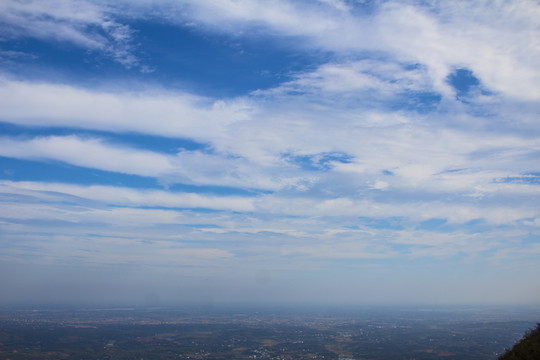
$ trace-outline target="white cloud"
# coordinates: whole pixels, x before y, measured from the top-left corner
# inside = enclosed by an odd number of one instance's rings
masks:
[[[530,221],[523,221],[523,225],[524,224],[529,226],[538,227],[540,228],[540,218],[536,218]]]
[[[388,188],[389,184],[387,182],[379,180],[377,180],[371,187],[374,189],[383,190],[387,188]]]
[[[123,132],[130,131],[168,136],[199,138],[203,135],[211,137],[212,131],[216,138],[224,126],[233,122],[244,120],[250,109],[249,105],[240,100],[230,103],[222,101],[214,102],[204,98],[184,93],[158,93],[154,92],[122,93],[92,91],[72,86],[42,83],[32,83],[4,80],[1,84],[0,93],[2,109],[0,113],[2,119],[23,125],[44,126],[58,126]]]
[[[181,192],[173,192],[161,190],[138,190],[124,187],[104,186],[96,185],[86,186],[58,183],[26,182],[5,182],[0,182],[0,187],[4,188],[4,191],[14,194],[27,194],[46,198],[46,194],[53,192],[59,195],[73,196],[116,206],[145,207],[188,208],[200,208],[221,210],[242,211],[250,211],[254,209],[253,203],[253,199],[249,197],[204,195],[202,194]]]
[[[318,101],[324,101],[330,97],[333,102],[337,100],[333,97],[343,96],[360,99],[364,102],[371,101],[386,101],[395,100],[395,97],[409,91],[428,92],[433,91],[431,81],[425,68],[407,68],[405,64],[401,64],[391,60],[366,60],[338,63],[323,64],[314,71],[307,73],[297,74],[293,80],[285,83],[276,88],[265,91],[258,91],[254,94],[281,95],[288,96],[292,93],[302,93],[302,96],[316,96]]]
[[[171,157],[143,150],[137,150],[123,147],[109,146],[103,143],[98,139],[84,139],[74,136],[52,136],[23,140],[16,140],[8,138],[0,138],[0,155],[22,159],[49,159],[56,160],[79,166],[130,174],[155,177],[172,172],[174,168]]]
[[[323,17],[324,12],[333,9],[327,6],[322,7],[280,0],[271,2],[246,1],[216,0],[210,2],[184,1],[185,4],[189,4],[195,18],[203,21],[207,24],[216,28],[229,29],[232,24],[239,26],[245,25],[245,29],[255,26],[264,26],[285,35],[319,34],[326,31],[336,30],[340,25],[333,16]],[[333,15],[341,14],[341,11],[334,11]]]

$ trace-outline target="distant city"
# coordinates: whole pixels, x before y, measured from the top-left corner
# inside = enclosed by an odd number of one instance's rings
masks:
[[[0,312],[0,359],[135,359],[139,360],[160,359],[315,359],[357,360],[410,359],[461,359],[480,360],[495,359],[521,338],[526,331],[534,327],[540,316],[540,308],[480,307],[433,307],[415,308],[410,307],[314,308],[273,308],[237,307],[209,308],[193,306],[177,308],[58,309],[5,309]]]

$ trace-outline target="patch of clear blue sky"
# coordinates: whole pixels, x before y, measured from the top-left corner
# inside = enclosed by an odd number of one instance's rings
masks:
[[[5,64],[7,70],[21,78],[57,82],[73,82],[88,86],[101,86],[111,84],[121,87],[120,83],[138,84],[142,87],[153,84],[168,89],[185,89],[196,94],[213,97],[232,97],[245,94],[255,90],[271,88],[290,78],[294,73],[311,69],[326,61],[331,54],[306,49],[298,45],[298,39],[267,37],[263,35],[243,37],[237,37],[205,32],[192,26],[183,26],[155,21],[130,21],[129,25],[133,31],[133,53],[139,59],[140,65],[126,68],[107,55],[96,51],[89,51],[67,42],[46,42],[31,38],[21,38],[2,42],[1,46],[2,50],[26,53],[32,56],[18,58],[16,62]],[[153,72],[140,72],[142,64]]]
[[[206,144],[199,143],[193,140],[185,138],[156,136],[152,135],[136,133],[114,133],[102,131],[60,127],[48,127],[20,126],[4,122],[0,122],[0,134],[13,137],[28,138],[54,136],[65,136],[74,135],[85,138],[98,138],[105,142],[122,146],[126,146],[164,153],[175,154],[182,150],[192,151],[197,150],[205,152],[211,152],[210,147]]]
[[[466,95],[474,88],[480,85],[480,81],[476,77],[471,70],[464,68],[455,69],[452,73],[448,75],[447,79],[448,83],[457,91],[458,98],[459,97]]]
[[[105,142],[121,146],[129,146],[129,147],[170,154],[175,154],[182,150],[195,151],[211,152],[209,145],[197,142],[193,140],[185,138],[156,136],[152,135],[128,132],[124,133],[116,133],[101,131],[72,128],[62,127],[47,127],[21,126],[4,122],[0,122],[0,134],[11,137],[28,138],[54,136],[64,136],[75,135],[84,138],[98,138]]]
[[[175,79],[182,82],[193,91],[206,95],[221,97],[241,95],[254,90],[274,87],[289,79],[292,74],[312,68],[322,63],[328,58],[329,54],[304,50],[294,39],[272,38],[262,35],[242,37],[234,37],[213,33],[204,32],[195,27],[187,27],[157,22],[139,21],[130,23],[131,27],[141,34],[137,39],[142,53],[141,58],[143,62],[147,61],[155,70],[152,76],[162,83]]]
[[[195,228],[199,228],[197,229],[204,228],[221,228],[221,226],[214,224],[185,224],[183,225],[188,227]]]
[[[219,195],[251,196],[262,194],[267,194],[271,193],[271,191],[256,189],[251,189],[222,186],[200,185],[183,184],[181,183],[174,184],[165,184],[166,188],[170,191],[175,192],[184,192],[205,193],[209,193]]]
[[[253,196],[264,192],[254,189],[244,189],[222,186],[197,185],[178,183],[167,184],[161,183],[157,178],[126,174],[76,166],[56,161],[30,160],[24,160],[5,157],[0,157],[0,179],[14,181],[35,181],[69,183],[84,185],[102,185],[137,188],[142,189],[166,189],[172,192],[183,192],[204,193],[220,195]]]
[[[417,228],[418,230],[439,231],[444,230],[446,226],[447,222],[447,220],[446,219],[436,218],[432,218],[422,222]]]
[[[456,92],[456,98],[462,102],[467,103],[467,97],[473,96],[477,94],[488,95],[492,95],[492,93],[486,89],[472,71],[466,68],[458,68],[448,75],[446,79],[448,84],[454,88]],[[480,111],[480,113],[486,112],[488,110],[481,107],[480,109],[471,109],[471,111],[476,112]]]
[[[487,224],[485,220],[481,218],[472,220],[462,224],[456,223],[449,223],[447,219],[437,218],[432,218],[427,220],[420,223],[420,225],[416,227],[416,230],[421,230],[433,232],[445,233],[462,232],[470,234],[481,233],[485,232],[491,229],[498,228],[495,226]],[[503,229],[504,226],[497,227]]]
[[[484,219],[475,219],[463,224],[449,224],[446,219],[437,218],[433,218],[425,221],[415,228],[417,230],[422,230],[436,232],[446,232],[463,231],[469,233],[482,233],[493,227],[486,223]],[[368,217],[359,217],[358,220],[360,225],[373,229],[382,230],[392,230],[397,231],[406,230],[409,225],[410,225],[407,219],[403,217],[390,217],[381,219]],[[353,226],[349,226],[350,229],[362,229],[358,224]]]
[[[30,160],[23,160],[4,157],[0,157],[1,170],[0,173],[0,179],[15,181],[36,181],[53,182],[72,183],[84,185],[98,185],[127,186],[135,188],[156,188],[161,187],[155,178],[132,175],[74,166],[56,161]]]
[[[282,158],[286,160],[290,163],[295,165],[299,167],[303,170],[314,171],[327,171],[331,169],[331,162],[350,163],[353,157],[348,154],[340,152],[331,152],[329,153],[325,153],[309,155],[302,155],[284,154]]]
[[[525,173],[520,176],[507,177],[500,179],[499,179],[495,182],[506,183],[528,184],[530,185],[540,185],[540,172],[533,172],[529,173]]]
[[[57,230],[59,228],[71,229],[75,229],[79,228],[83,225],[93,225],[102,227],[105,226],[111,226],[91,221],[82,220],[78,222],[68,221],[70,220],[46,219],[10,219],[8,215],[4,218],[8,218],[10,223],[23,225],[29,228],[38,228],[47,229],[51,228],[53,232],[49,233],[45,232],[40,232],[41,235],[50,236],[58,235]],[[66,201],[64,204],[69,205]]]
[[[133,208],[151,210],[169,210],[183,212],[188,210],[195,213],[214,213],[225,212],[226,210],[206,208],[204,207],[180,207],[158,206],[143,206],[121,205],[108,205],[112,208],[122,208],[131,209]]]
[[[400,94],[397,99],[393,100],[391,103],[387,104],[388,109],[395,110],[403,110],[412,111],[423,114],[431,112],[437,110],[442,98],[440,94],[435,92],[419,91],[409,91],[404,93]]]

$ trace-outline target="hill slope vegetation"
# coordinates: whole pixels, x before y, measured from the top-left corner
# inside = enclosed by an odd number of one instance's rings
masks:
[[[540,323],[538,323],[536,328],[526,333],[524,337],[509,350],[499,357],[499,360],[540,360]]]

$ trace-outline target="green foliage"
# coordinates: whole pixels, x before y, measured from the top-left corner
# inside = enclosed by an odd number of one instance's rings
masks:
[[[499,357],[499,360],[536,360],[540,359],[540,323],[538,323],[536,329],[530,331],[526,333],[524,337],[519,342],[515,344],[511,350],[507,350],[504,354]]]

